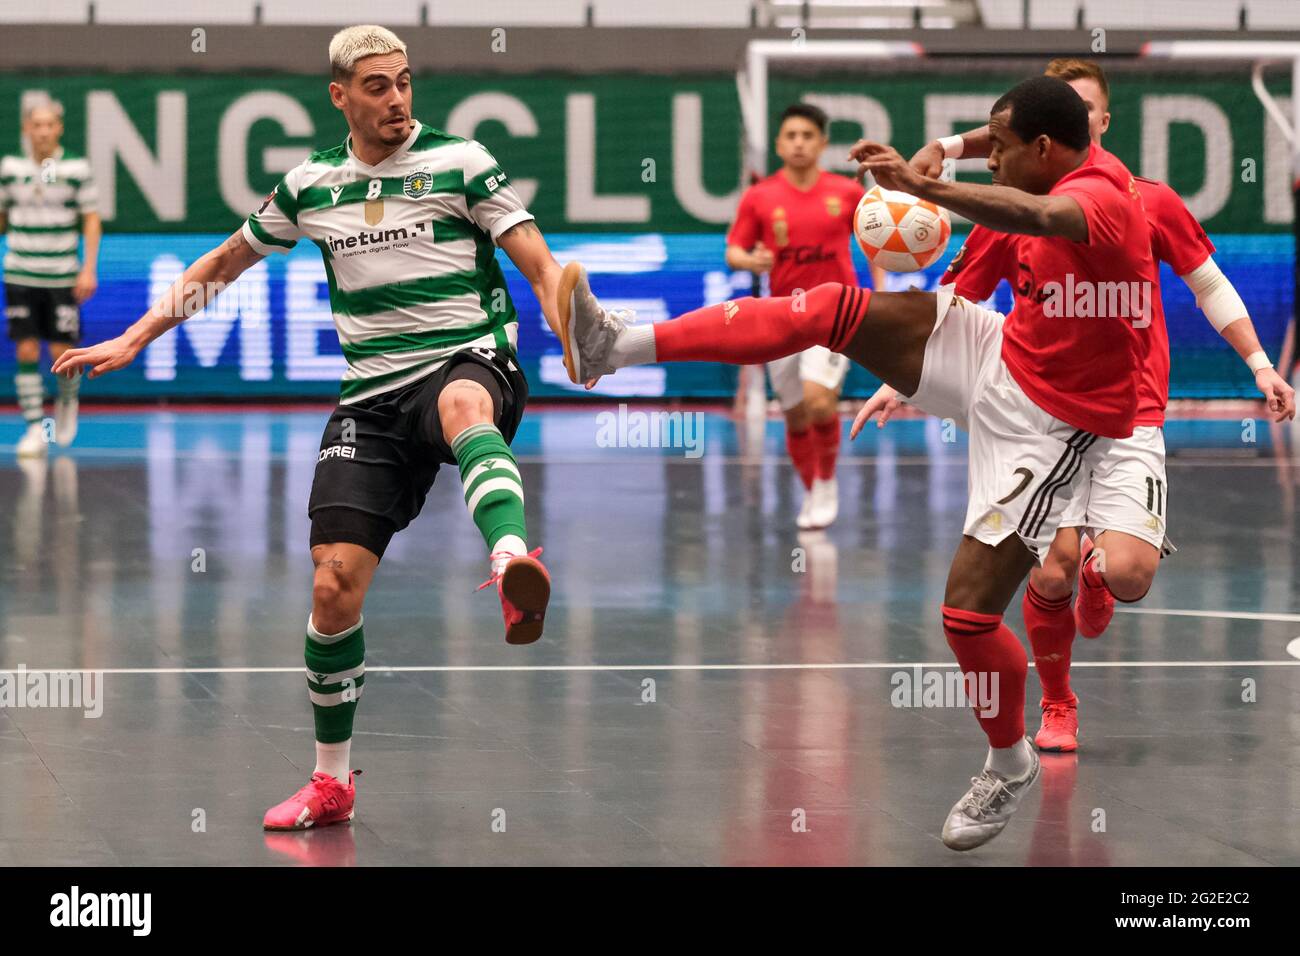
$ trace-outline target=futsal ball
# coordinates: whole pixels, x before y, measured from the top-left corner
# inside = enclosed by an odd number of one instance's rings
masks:
[[[871,262],[889,272],[900,273],[914,272],[926,268],[943,254],[951,234],[951,225],[947,211],[931,202],[905,193],[874,186],[864,194],[854,213],[854,232],[861,249]]]

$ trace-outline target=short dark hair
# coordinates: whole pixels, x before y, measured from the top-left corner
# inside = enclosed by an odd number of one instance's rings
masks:
[[[796,103],[786,107],[781,116],[778,125],[778,132],[788,118],[795,117],[806,119],[813,123],[824,136],[828,133],[829,119],[825,111],[811,104],[805,103]]]
[[[1063,80],[1047,76],[1036,76],[1022,82],[1000,97],[990,111],[991,115],[1010,109],[1011,113],[1009,126],[1016,135],[1027,142],[1043,134],[1073,149],[1086,151],[1090,143],[1090,138],[1087,108],[1080,96]]]

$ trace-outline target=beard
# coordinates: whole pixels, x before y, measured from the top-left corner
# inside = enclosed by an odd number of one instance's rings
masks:
[[[387,121],[380,124],[379,131],[381,139],[386,142],[401,142],[409,135],[411,123],[409,118],[403,118],[402,124],[393,124]]]

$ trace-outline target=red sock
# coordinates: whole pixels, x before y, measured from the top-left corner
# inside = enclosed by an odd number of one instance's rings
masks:
[[[992,747],[1003,748],[1015,745],[1025,734],[1024,709],[1028,659],[1023,646],[999,615],[983,614],[942,606],[945,636],[967,678],[968,696],[973,700],[979,700],[972,683],[983,674],[988,689],[994,692],[997,713],[985,717],[976,706],[975,714]],[[998,680],[993,685],[993,674]]]
[[[817,449],[815,445],[815,436],[813,430],[807,429],[801,432],[795,432],[787,427],[787,450],[805,488],[810,490],[817,470]]]
[[[835,477],[835,468],[841,441],[841,423],[837,414],[834,418],[824,422],[813,424],[812,429],[817,447],[816,477],[823,480],[829,480]]]
[[[1109,588],[1104,579],[1101,573],[1097,571],[1095,567],[1096,562],[1095,558],[1089,561],[1084,566],[1081,573],[1085,583],[1090,586],[1096,588],[1101,588],[1109,591]],[[1094,551],[1094,555],[1098,552]]]
[[[715,361],[733,364],[758,364],[792,355],[818,344],[839,352],[851,340],[867,311],[871,290],[827,282],[797,296],[765,298],[745,297],[695,310],[677,318],[654,325],[656,362]]]
[[[1044,696],[1047,700],[1069,700],[1073,696],[1069,681],[1069,673],[1072,645],[1077,631],[1070,596],[1057,600],[1045,598],[1029,584],[1026,589],[1022,604],[1022,612]]]

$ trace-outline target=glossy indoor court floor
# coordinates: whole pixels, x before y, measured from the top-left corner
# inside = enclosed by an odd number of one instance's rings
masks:
[[[473,590],[485,577],[483,546],[465,511],[456,474],[443,470],[421,517],[390,546],[366,606],[367,678],[352,755],[361,776],[356,824],[304,834],[264,835],[260,815],[305,782],[314,762],[301,656],[311,577],[305,504],[327,408],[304,411],[104,411],[85,414],[76,447],[37,464],[16,462],[17,415],[4,416],[0,462],[0,668],[104,670],[102,717],[67,708],[0,708],[0,864],[917,864],[1248,865],[1300,863],[1300,586],[1295,435],[1263,425],[1244,443],[1240,416],[1170,425],[1172,534],[1179,547],[1136,612],[1119,614],[1103,639],[1075,643],[1082,732],[1078,756],[1045,755],[1041,783],[999,839],[967,855],[947,851],[937,838],[945,814],[981,764],[985,740],[965,707],[894,707],[890,696],[915,665],[950,668],[938,607],[965,506],[965,437],[946,443],[938,422],[899,421],[854,443],[841,464],[842,519],[825,535],[796,534],[797,496],[777,421],[740,436],[726,415],[707,414],[701,458],[679,449],[602,448],[597,408],[532,411],[515,442],[527,488],[530,543],[543,545],[555,587],[545,638],[529,648],[505,645],[496,595]],[[1029,724],[1037,727],[1037,677],[1030,671]],[[1022,632],[1017,599],[1009,619]]]

